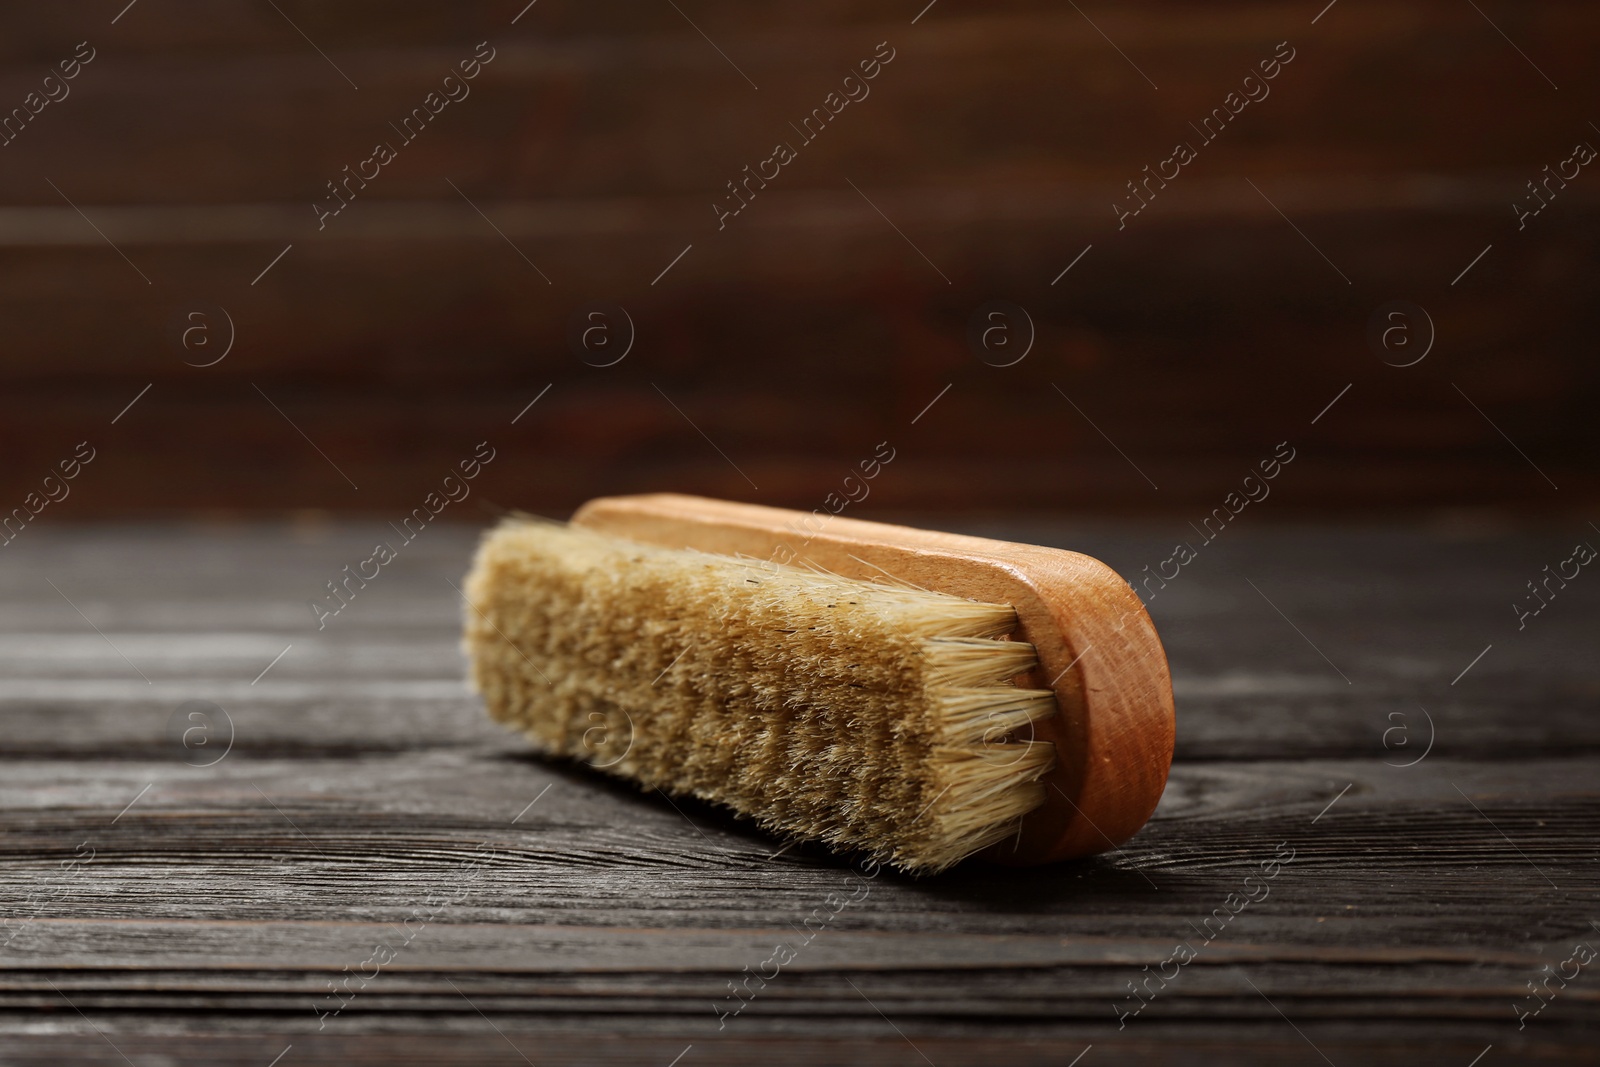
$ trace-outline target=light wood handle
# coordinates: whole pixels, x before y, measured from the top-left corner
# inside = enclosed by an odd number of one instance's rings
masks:
[[[1149,818],[1163,793],[1174,745],[1174,707],[1165,653],[1141,601],[1122,577],[1094,558],[1068,551],[831,516],[672,494],[598,498],[581,507],[572,523],[645,543],[820,567],[845,577],[871,581],[886,573],[931,590],[1015,607],[1020,625],[1015,637],[1035,645],[1040,667],[1021,684],[1054,690],[1059,713],[1036,723],[1034,737],[1056,745],[1057,765],[1046,781],[1046,802],[1026,816],[1019,835],[987,850],[984,857],[1001,863],[1034,864],[1110,850],[1132,836]]]

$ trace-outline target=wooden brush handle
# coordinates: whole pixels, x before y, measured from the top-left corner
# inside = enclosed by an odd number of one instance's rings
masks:
[[[1130,838],[1149,818],[1163,793],[1174,745],[1174,708],[1166,656],[1144,607],[1127,582],[1099,560],[1070,551],[674,494],[598,498],[580,508],[573,524],[645,543],[821,567],[845,577],[872,581],[886,573],[916,585],[978,601],[1013,605],[1020,623],[1016,637],[1035,646],[1040,667],[1023,684],[1054,690],[1059,713],[1036,723],[1034,738],[1056,745],[1057,766],[1046,779],[1046,803],[1025,816],[1020,835],[988,849],[983,855],[1000,863],[1033,864],[1104,852]]]

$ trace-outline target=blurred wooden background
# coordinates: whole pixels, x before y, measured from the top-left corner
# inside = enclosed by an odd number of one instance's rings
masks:
[[[1273,490],[1285,511],[1418,507],[1574,508],[1597,484],[1596,261],[1600,176],[1583,171],[1520,233],[1511,205],[1581,140],[1600,146],[1593,48],[1600,12],[1592,3],[1414,2],[1051,3],[678,1],[315,4],[305,0],[99,0],[12,11],[0,47],[0,109],[14,108],[85,39],[96,58],[0,152],[0,441],[5,511],[85,439],[99,455],[47,517],[322,508],[404,513],[484,438],[498,449],[478,499],[555,512],[599,493],[672,489],[814,508],[884,439],[896,449],[866,508],[1209,509],[1283,439],[1301,456]],[[321,233],[311,204],[485,39],[496,59]],[[884,40],[896,58],[723,232],[710,209],[746,164],[754,165]],[[1153,167],[1282,40],[1295,60],[1120,233],[1111,206],[1147,163]],[[628,358],[610,368],[585,365],[567,344],[569,317],[590,300],[624,306],[638,331]],[[1025,307],[1038,340],[1018,365],[990,367],[968,350],[968,318],[991,299]],[[1373,310],[1402,298],[1426,308],[1438,337],[1426,360],[1387,366],[1366,340]],[[237,337],[226,359],[207,367],[228,329],[211,314],[212,349],[184,351],[174,324],[201,307],[226,309]]]

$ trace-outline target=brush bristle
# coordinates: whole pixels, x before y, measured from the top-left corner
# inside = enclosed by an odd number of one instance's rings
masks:
[[[1013,609],[914,588],[711,554],[648,546],[554,523],[512,519],[486,535],[467,582],[465,646],[474,681],[494,719],[523,730],[541,751],[578,760],[671,795],[689,795],[731,808],[783,838],[820,841],[919,873],[940,870],[1015,831],[1019,818],[1044,800],[1040,778],[1054,765],[1053,745],[1014,737],[1056,708],[1051,691],[1020,689],[1010,679],[1036,665],[1032,645],[1001,639],[1017,626]]]

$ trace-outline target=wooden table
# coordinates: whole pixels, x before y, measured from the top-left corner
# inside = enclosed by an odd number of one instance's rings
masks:
[[[1600,945],[1596,858],[1600,578],[1581,573],[1520,631],[1511,603],[1596,531],[1577,521],[1518,533],[1463,521],[1434,528],[1231,527],[1151,601],[1173,665],[1179,713],[1178,758],[1155,820],[1125,848],[1091,861],[1021,872],[969,866],[935,879],[863,878],[819,849],[788,849],[700,804],[671,804],[594,775],[528,758],[523,742],[491,725],[461,681],[456,590],[475,531],[433,527],[319,633],[306,602],[388,531],[376,526],[31,528],[3,552],[0,915],[0,1062],[26,1064],[616,1063],[1082,1064],[1479,1064],[1594,1062],[1600,966],[1573,963],[1575,944]],[[1181,523],[1105,526],[1015,522],[966,529],[1085,549],[1131,575],[1169,555]],[[797,951],[741,1008],[728,987],[783,942]]]

